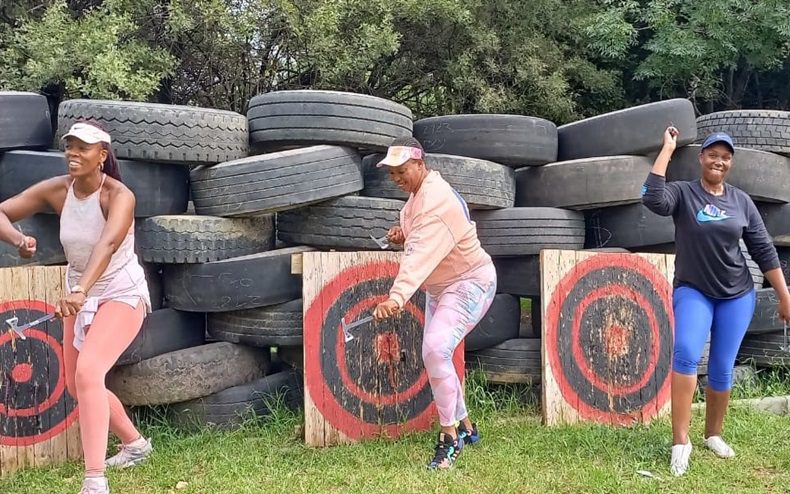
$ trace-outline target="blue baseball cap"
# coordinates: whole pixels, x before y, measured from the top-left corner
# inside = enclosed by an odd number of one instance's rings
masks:
[[[732,139],[727,133],[721,132],[715,132],[717,133],[710,134],[704,141],[702,145],[701,150],[703,150],[712,145],[721,142],[727,144],[733,154],[735,153],[734,144]]]

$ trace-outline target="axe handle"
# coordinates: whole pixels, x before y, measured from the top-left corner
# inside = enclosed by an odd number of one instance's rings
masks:
[[[369,322],[373,320],[373,316],[368,316],[366,317],[349,324],[345,325],[344,326],[344,331],[347,331],[361,325]]]
[[[33,321],[27,323],[22,326],[15,328],[17,332],[20,332],[26,330],[44,322],[48,321],[54,318],[56,314],[48,314]]]

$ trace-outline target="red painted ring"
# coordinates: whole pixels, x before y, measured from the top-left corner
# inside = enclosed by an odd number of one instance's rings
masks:
[[[348,288],[346,280],[351,279],[363,282],[385,278],[394,279],[400,266],[394,262],[372,262],[355,266],[344,270],[327,283],[305,311],[304,323],[305,384],[314,405],[331,425],[351,439],[358,439],[380,435],[396,437],[405,430],[423,430],[430,427],[436,415],[436,408],[433,401],[422,411],[405,422],[397,424],[373,424],[365,422],[345,409],[337,400],[328,386],[320,366],[321,358],[320,335],[324,328],[326,316],[334,304]],[[456,372],[463,373],[463,344],[459,346],[453,357]],[[412,314],[423,314],[422,310],[409,301],[405,309]],[[427,375],[423,369],[419,381],[428,383]],[[358,315],[365,308],[359,303],[354,306]],[[342,329],[335,327],[336,337],[342,340]],[[312,371],[306,372],[310,364]]]
[[[665,277],[648,261],[636,255],[610,254],[596,254],[578,263],[561,279],[551,294],[546,312],[545,327],[545,353],[551,364],[552,374],[565,401],[573,406],[583,418],[597,422],[630,425],[638,418],[649,420],[655,418],[669,400],[671,379],[669,373],[653,401],[647,404],[639,411],[639,415],[604,411],[589,405],[577,393],[562,371],[562,363],[557,341],[563,302],[566,296],[582,277],[595,270],[616,267],[631,270],[649,280],[667,313],[670,326],[669,331],[674,332],[674,320],[672,316],[671,287]]]
[[[36,416],[48,412],[53,413],[53,406],[58,405],[62,400],[67,399],[67,404],[63,408],[63,417],[56,416],[57,423],[49,422],[51,426],[47,429],[37,434],[26,436],[7,436],[0,434],[0,445],[14,447],[35,445],[49,440],[59,435],[69,428],[78,419],[78,407],[75,400],[68,392],[65,385],[65,375],[63,363],[63,347],[57,339],[39,330],[32,328],[25,333],[28,338],[32,338],[42,342],[50,347],[58,360],[59,375],[53,390],[42,405],[25,409],[9,409],[4,403],[0,403],[0,419],[14,418],[31,419]],[[0,313],[18,311],[35,311],[45,314],[54,312],[54,307],[39,300],[15,300],[6,302],[0,302]],[[11,338],[10,334],[4,332],[0,337],[0,345],[8,344]],[[74,403],[69,411],[68,402]]]
[[[595,370],[590,366],[583,354],[580,342],[580,332],[581,320],[586,310],[593,301],[610,296],[614,291],[614,295],[629,295],[634,298],[641,307],[646,307],[648,303],[644,296],[630,287],[619,285],[611,285],[604,287],[600,287],[592,292],[580,302],[575,311],[574,322],[572,329],[572,337],[573,355],[580,368],[591,383],[601,389],[609,389],[612,393],[620,395],[634,392],[642,388],[650,380],[651,374],[655,371],[658,360],[657,346],[653,345],[647,369],[639,381],[627,386],[617,386],[602,380]],[[652,335],[655,342],[659,341],[659,329],[655,314],[647,313]]]
[[[345,355],[345,344],[342,328],[338,325],[337,330],[336,346],[337,364],[343,385],[354,395],[361,400],[369,403],[391,405],[411,399],[419,393],[428,383],[428,377],[426,373],[422,372],[419,379],[404,391],[396,395],[376,396],[359,387],[349,375]],[[367,312],[378,303],[388,299],[386,294],[365,299],[352,306],[346,314],[346,318],[350,322],[357,320],[361,314]],[[424,324],[424,316],[414,303],[408,303],[404,309],[414,316],[420,323]]]

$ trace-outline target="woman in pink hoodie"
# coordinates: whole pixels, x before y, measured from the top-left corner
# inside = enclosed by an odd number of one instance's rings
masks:
[[[426,289],[426,312],[422,354],[440,419],[441,429],[433,458],[427,466],[431,469],[452,467],[465,443],[472,444],[480,439],[476,426],[471,422],[466,409],[462,387],[452,362],[452,356],[457,346],[485,315],[493,300],[496,289],[496,274],[491,258],[482,248],[465,201],[438,173],[427,168],[424,159],[425,154],[420,142],[411,137],[397,138],[389,148],[386,156],[377,166],[389,166],[389,175],[395,184],[410,195],[400,214],[400,225],[392,227],[387,234],[390,242],[405,245],[398,274],[389,293],[389,298],[374,309],[373,315],[378,320],[390,317],[398,313],[423,283]]]

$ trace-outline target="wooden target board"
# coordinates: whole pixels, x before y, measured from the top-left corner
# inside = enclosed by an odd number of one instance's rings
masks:
[[[646,423],[669,412],[674,325],[672,310],[672,280],[674,273],[674,256],[662,254],[599,253],[579,251],[543,250],[541,254],[542,312],[542,398],[544,423],[548,425],[569,424],[585,421],[616,425],[629,425],[639,422]]]
[[[6,319],[17,316],[19,326],[54,311],[54,305],[64,290],[64,267],[21,267],[0,269],[0,383],[0,474],[4,475],[20,469],[60,463],[68,459],[81,459],[76,400],[67,392],[63,361],[63,327],[60,320],[55,319],[25,331],[26,341],[13,337],[7,330]]]
[[[399,254],[394,252],[307,252],[302,255],[304,319],[305,441],[307,445],[322,447],[380,437],[397,437],[404,431],[429,430],[438,418],[429,383],[423,364],[421,350],[424,320],[425,294],[420,290],[407,304],[400,316],[356,327],[350,330],[356,339],[345,343],[340,318],[352,322],[369,315],[377,304],[387,299],[389,290],[398,271]],[[462,380],[464,367],[462,342],[452,358],[456,371]]]

